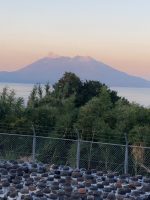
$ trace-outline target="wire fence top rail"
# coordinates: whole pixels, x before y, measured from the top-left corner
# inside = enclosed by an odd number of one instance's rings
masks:
[[[6,133],[1,133],[0,131],[0,135],[14,136],[23,137],[29,137],[34,138],[32,137],[39,138],[47,139],[62,140],[67,141],[78,142],[78,139],[74,139],[68,138],[58,137],[44,136],[36,135],[22,134]],[[127,145],[123,144],[113,143],[97,141],[97,142],[95,141],[80,139],[79,138],[80,142],[86,143],[99,144],[105,145],[116,146],[124,147]],[[139,148],[150,149],[150,147],[143,146],[133,145],[128,145],[128,147],[135,148]]]
[[[75,142],[79,140],[70,139],[59,137],[52,137],[46,136],[48,137],[44,136],[39,136],[35,135],[34,137],[34,135],[30,135],[18,134],[14,134],[4,133],[0,133],[0,135],[14,136],[23,137],[29,137],[34,138],[32,137],[38,138],[42,138],[40,139],[44,138],[42,139],[48,139],[61,140],[59,139],[66,141],[64,140],[69,141],[74,141]]]

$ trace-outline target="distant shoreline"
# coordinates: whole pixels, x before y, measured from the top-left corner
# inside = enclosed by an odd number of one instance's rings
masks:
[[[133,101],[139,104],[144,106],[145,107],[149,107],[150,105],[150,88],[140,88],[134,87],[136,88],[126,87],[110,87],[111,90],[117,91],[119,96],[127,98],[131,103]],[[35,84],[27,83],[6,83],[2,82],[4,83],[0,83],[0,90],[1,92],[2,88],[7,87],[10,89],[14,89],[17,97],[23,97],[25,101],[25,105],[27,103],[28,97],[34,85]],[[44,87],[44,84],[40,84],[43,85]]]

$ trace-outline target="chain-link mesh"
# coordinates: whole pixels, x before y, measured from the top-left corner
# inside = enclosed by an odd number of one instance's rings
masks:
[[[36,159],[43,162],[52,164],[54,163],[56,164],[69,165],[73,167],[75,167],[76,163],[76,154],[77,146],[76,148],[77,141],[66,139],[53,138],[45,137],[36,137]]]
[[[22,159],[28,161],[32,161],[33,157],[38,161],[51,164],[68,165],[75,168],[78,162],[80,168],[84,168],[88,169],[95,168],[99,170],[116,171],[124,174],[125,156],[126,145],[106,143],[85,141],[81,140],[80,141],[76,140],[60,138],[45,137],[28,135],[6,134],[0,134],[0,159]],[[143,174],[150,173],[150,147],[134,146],[128,146],[128,172],[131,174]],[[33,147],[33,138],[35,140],[35,144]],[[81,153],[78,156],[77,153]]]
[[[32,140],[33,140],[32,136],[28,136],[8,134],[0,134],[0,159],[21,159],[32,160]]]
[[[98,143],[87,142],[83,141],[82,143],[81,141],[81,163],[82,161],[82,157],[84,160],[84,166],[87,168],[96,168],[100,170],[114,171],[118,171],[123,172],[124,160],[125,152],[125,148],[123,145],[119,145],[104,143]],[[86,157],[85,155],[84,151],[85,153],[86,151]]]

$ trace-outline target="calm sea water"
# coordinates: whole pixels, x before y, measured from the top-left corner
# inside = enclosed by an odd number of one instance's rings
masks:
[[[136,88],[120,87],[113,87],[110,89],[117,91],[118,95],[124,97],[130,101],[131,102],[133,102],[137,103],[146,107],[150,107],[150,88]]]
[[[113,87],[110,89],[117,91],[119,96],[125,97],[126,98],[131,102],[135,102],[142,105],[147,107],[150,106],[150,88],[135,88],[117,87]],[[33,87],[33,84],[10,83],[0,83],[0,93],[4,87],[8,87],[10,89],[14,89],[17,97],[23,97],[26,103],[28,99],[28,97]]]

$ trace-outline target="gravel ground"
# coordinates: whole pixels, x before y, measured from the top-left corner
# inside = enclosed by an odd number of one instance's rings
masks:
[[[100,200],[104,199],[111,200],[150,200],[150,178],[139,175],[132,177],[128,175],[120,175],[116,172],[97,171],[94,169],[89,170],[83,169],[73,169],[68,166],[49,165],[40,163],[31,163],[20,161],[0,161],[0,199],[17,200],[25,199],[26,200],[67,200]]]

